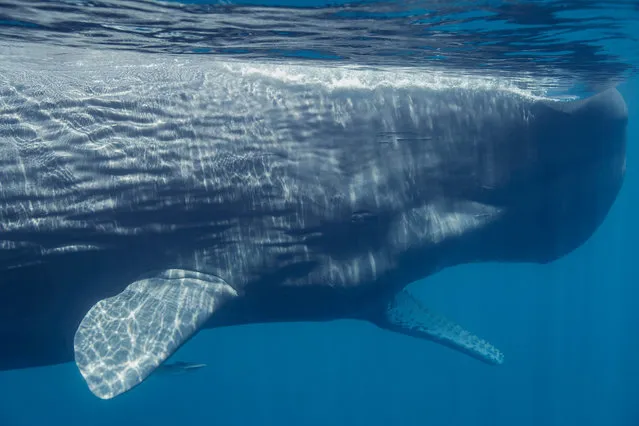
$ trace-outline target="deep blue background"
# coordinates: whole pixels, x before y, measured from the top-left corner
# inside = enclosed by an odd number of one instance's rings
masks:
[[[129,393],[108,402],[97,399],[88,390],[73,364],[0,374],[0,426],[43,425],[156,425],[336,425],[402,425],[639,426],[639,291],[635,272],[639,262],[636,250],[639,231],[639,82],[635,80],[620,86],[630,109],[627,180],[608,218],[591,240],[566,258],[549,265],[469,265],[451,269],[413,285],[414,292],[431,307],[442,312],[498,346],[507,356],[504,366],[491,367],[440,346],[377,329],[372,325],[351,321],[314,324],[255,325],[202,332],[176,355],[176,359],[208,363],[208,367],[194,374],[174,377],[155,377]]]

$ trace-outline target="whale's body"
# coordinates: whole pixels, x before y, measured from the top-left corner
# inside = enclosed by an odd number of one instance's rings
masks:
[[[270,321],[319,321],[346,318],[365,319],[387,329],[434,340],[491,363],[501,363],[502,355],[493,347],[424,308],[403,289],[410,283],[453,265],[484,261],[549,262],[585,243],[605,217],[622,184],[625,167],[626,105],[615,88],[576,103],[547,101],[494,85],[461,86],[457,81],[422,84],[419,79],[383,79],[372,71],[340,71],[310,67],[252,68],[231,63],[203,71],[185,66],[123,68],[106,78],[99,67],[48,75],[46,81],[28,73],[4,74],[0,95],[0,370],[76,361],[94,394],[108,399],[138,384],[201,328]]]

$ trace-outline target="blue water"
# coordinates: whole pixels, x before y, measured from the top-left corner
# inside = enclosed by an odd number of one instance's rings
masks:
[[[365,323],[344,320],[328,323],[251,325],[202,332],[178,352],[174,358],[206,363],[208,367],[193,374],[171,377],[152,377],[149,382],[114,400],[102,401],[90,394],[74,364],[0,373],[0,426],[45,425],[224,425],[354,425],[639,426],[639,321],[636,248],[639,236],[639,82],[633,71],[639,65],[636,24],[639,14],[636,2],[542,1],[503,1],[463,2],[442,1],[366,2],[327,6],[321,2],[251,2],[254,6],[160,4],[147,1],[1,1],[0,6],[0,61],[13,61],[8,48],[17,46],[120,50],[150,55],[214,55],[282,61],[288,58],[322,64],[431,66],[460,73],[477,71],[512,79],[527,87],[532,79],[551,93],[582,95],[617,83],[630,108],[626,179],[622,191],[603,225],[588,242],[565,258],[547,265],[478,264],[452,268],[411,286],[414,292],[433,308],[478,332],[507,354],[504,366],[489,366],[438,345],[383,331]]]

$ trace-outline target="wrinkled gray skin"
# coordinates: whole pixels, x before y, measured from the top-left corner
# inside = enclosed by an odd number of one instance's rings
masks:
[[[448,267],[473,261],[548,262],[563,256],[585,242],[603,221],[622,184],[625,168],[626,105],[614,88],[582,104],[559,105],[495,87],[469,88],[453,81],[438,87],[420,83],[427,75],[400,84],[393,73],[387,83],[375,85],[375,72],[352,72],[360,85],[330,86],[331,69],[295,68],[299,80],[288,80],[271,71],[244,73],[241,65],[126,67],[115,69],[88,63],[59,72],[2,72],[0,94],[0,369],[13,369],[72,361],[74,332],[89,308],[101,299],[117,294],[141,275],[170,268],[192,269],[221,277],[240,293],[209,320],[208,327],[271,321],[317,321],[344,318],[372,319],[381,304],[406,285]]]

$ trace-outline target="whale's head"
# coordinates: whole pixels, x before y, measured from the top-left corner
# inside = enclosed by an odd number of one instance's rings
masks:
[[[499,257],[505,260],[546,263],[566,255],[586,242],[603,222],[618,195],[624,179],[626,164],[626,131],[628,116],[626,104],[621,94],[615,89],[610,89],[592,97],[574,102],[542,102],[533,107],[529,139],[534,149],[528,151],[529,165],[528,170],[515,180],[508,192],[508,212],[505,224],[498,232],[502,241]]]

